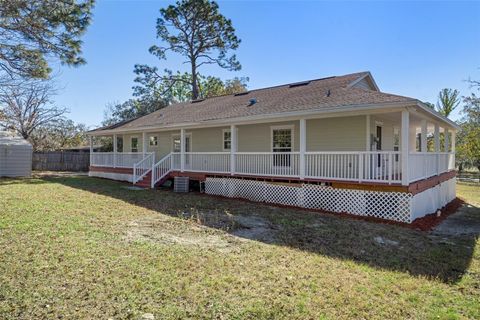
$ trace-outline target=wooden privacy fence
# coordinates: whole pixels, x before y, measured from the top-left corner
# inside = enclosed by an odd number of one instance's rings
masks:
[[[52,151],[50,152],[37,152],[33,153],[32,164],[32,170],[53,171],[89,171],[89,152],[70,152]]]

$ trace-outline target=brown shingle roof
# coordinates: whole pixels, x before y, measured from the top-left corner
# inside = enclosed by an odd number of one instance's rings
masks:
[[[288,84],[250,91],[246,94],[238,95],[227,95],[209,98],[195,103],[187,102],[174,104],[144,116],[115,127],[115,132],[124,129],[132,129],[156,126],[160,127],[169,125],[200,122],[214,120],[272,114],[313,109],[329,108],[342,106],[416,101],[415,99],[406,97],[353,87],[348,85],[368,74],[366,71],[347,75],[312,80],[306,85],[292,87]],[[250,106],[250,99],[255,99],[256,103]],[[106,130],[114,128],[102,128],[96,130]]]

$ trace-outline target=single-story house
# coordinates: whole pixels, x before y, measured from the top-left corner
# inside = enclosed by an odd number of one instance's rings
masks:
[[[113,152],[91,152],[90,176],[129,181],[140,186],[154,187],[175,176],[186,176],[202,182],[206,193],[228,197],[244,198],[256,201],[382,218],[410,223],[415,219],[440,209],[455,198],[455,136],[458,126],[417,99],[381,92],[369,71],[339,76],[329,77],[174,104],[137,119],[90,131],[91,144],[96,137],[113,136]]]

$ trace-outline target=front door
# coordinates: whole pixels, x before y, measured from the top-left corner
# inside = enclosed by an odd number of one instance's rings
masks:
[[[292,129],[289,127],[277,127],[272,129],[272,149],[273,153],[280,153],[273,156],[273,167],[291,167],[291,157],[290,152],[292,152]]]
[[[181,151],[180,139],[180,135],[173,135],[172,138],[172,151],[175,153],[180,153]],[[191,134],[186,134],[185,137],[185,152],[187,153],[191,152]],[[185,165],[189,165],[190,161],[191,155],[187,154],[185,157]],[[180,167],[180,156],[176,157],[173,158],[179,163],[174,165]]]

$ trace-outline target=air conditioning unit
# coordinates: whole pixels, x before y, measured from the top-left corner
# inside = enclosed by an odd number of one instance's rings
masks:
[[[174,177],[174,192],[189,192],[189,177]]]

